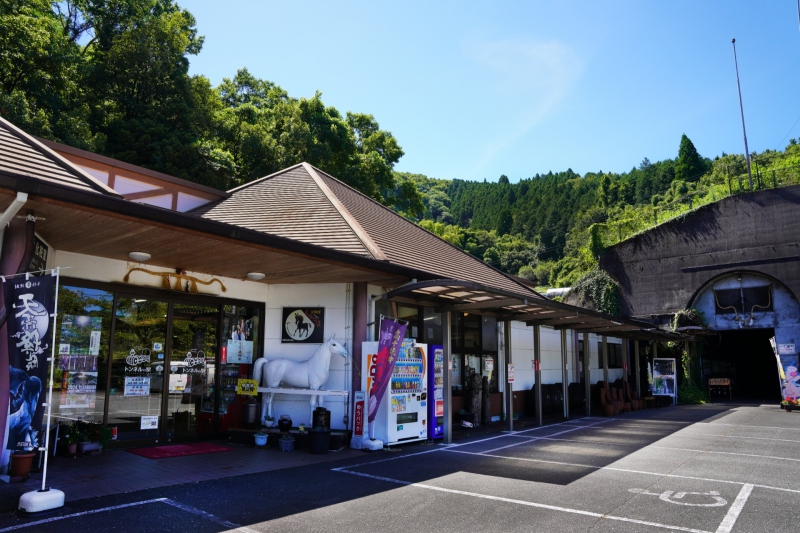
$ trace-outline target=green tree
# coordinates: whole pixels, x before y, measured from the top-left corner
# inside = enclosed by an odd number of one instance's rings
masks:
[[[686,181],[697,181],[707,170],[703,161],[692,142],[684,133],[681,138],[675,174],[676,179]]]

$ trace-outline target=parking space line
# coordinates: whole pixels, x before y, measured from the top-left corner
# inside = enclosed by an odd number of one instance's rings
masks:
[[[716,533],[730,533],[750,495],[754,486],[751,484],[745,484],[742,488],[733,504],[732,504],[725,517],[716,531]]]
[[[6,533],[31,527],[63,520],[134,507],[155,503],[163,503],[184,511],[191,513],[223,526],[231,530],[238,531],[242,533],[259,533],[254,530],[217,517],[211,514],[191,506],[176,501],[169,498],[155,498],[131,503],[112,506],[60,516],[55,516],[0,529],[0,533]]]
[[[340,472],[406,486],[471,497],[484,499],[566,513],[580,515],[595,518],[643,525],[676,531],[681,531],[693,533],[712,533],[702,530],[653,522],[610,515],[577,509],[568,508],[514,499],[446,488],[425,484],[409,482],[386,477],[351,471],[344,468],[335,469]]]
[[[517,446],[530,442],[543,439],[547,437],[531,437],[528,441],[524,442],[519,442],[512,444],[488,450],[482,453],[490,454],[497,451]],[[576,431],[591,428],[602,424],[606,421],[602,421],[589,425],[576,427],[558,432],[548,436],[549,437],[555,436]]]
[[[777,427],[771,426],[746,426],[743,424],[731,424],[711,422],[697,422],[694,424],[706,424],[712,426],[729,426],[745,428],[761,430],[762,429],[788,430],[795,431],[800,431],[800,428]]]
[[[661,449],[665,449],[679,451],[684,451],[700,453],[715,454],[729,455],[751,457],[767,459],[774,459],[784,461],[800,462],[800,458],[789,458],[785,457],[743,453],[735,452],[727,452],[711,450],[688,449],[684,448],[670,447],[665,446],[651,445],[650,447]]]

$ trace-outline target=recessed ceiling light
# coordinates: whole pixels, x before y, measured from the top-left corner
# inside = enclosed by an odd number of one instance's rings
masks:
[[[142,262],[147,261],[151,259],[151,254],[145,252],[137,251],[129,252],[129,257],[135,261]]]
[[[262,280],[265,276],[265,274],[260,272],[250,272],[246,274],[247,278],[251,280],[256,281]]]

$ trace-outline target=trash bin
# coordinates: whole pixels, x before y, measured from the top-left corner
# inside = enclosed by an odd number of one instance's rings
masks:
[[[327,430],[330,430],[330,426],[331,412],[323,407],[318,407],[313,411],[312,422],[312,428],[316,428],[321,427]]]
[[[246,426],[251,426],[255,425],[257,418],[257,414],[258,404],[254,401],[244,403],[244,407],[242,412],[243,418],[243,424]]]

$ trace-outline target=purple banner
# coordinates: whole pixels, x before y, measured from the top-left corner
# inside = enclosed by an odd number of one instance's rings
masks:
[[[378,408],[390,381],[396,359],[404,338],[407,324],[388,318],[381,318],[379,343],[374,378],[370,392],[369,402],[368,423],[372,423],[377,413]]]
[[[50,327],[53,310],[53,296],[54,278],[49,275],[28,278],[20,277],[7,280],[4,284],[4,293],[8,317],[7,321],[10,383],[9,424],[7,448],[12,450],[30,449],[39,445],[38,433],[42,426],[44,389],[46,383],[48,366],[47,360],[50,354]]]

